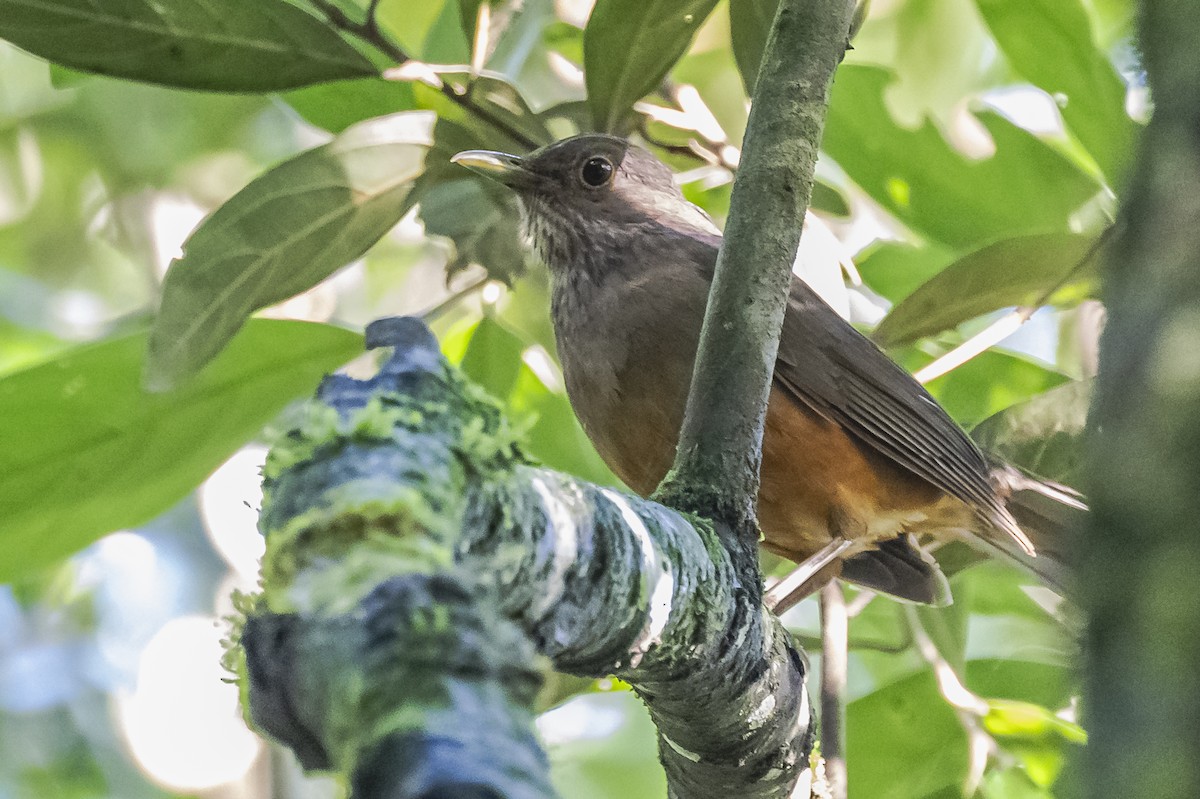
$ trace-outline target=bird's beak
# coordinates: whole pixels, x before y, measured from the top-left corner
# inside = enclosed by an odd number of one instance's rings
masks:
[[[511,187],[515,187],[527,182],[531,175],[525,168],[523,159],[518,156],[496,151],[480,150],[469,150],[458,153],[451,158],[451,162],[465,167],[479,174]]]

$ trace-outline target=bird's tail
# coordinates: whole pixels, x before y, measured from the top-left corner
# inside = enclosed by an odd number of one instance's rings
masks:
[[[993,466],[992,478],[1000,492],[1007,497],[1008,509],[1032,544],[1036,554],[1031,556],[1025,552],[1009,537],[996,537],[988,543],[1038,576],[1049,586],[1064,596],[1074,596],[1073,530],[1081,524],[1089,510],[1084,497],[1072,488],[1055,482],[1042,479],[1006,464]]]

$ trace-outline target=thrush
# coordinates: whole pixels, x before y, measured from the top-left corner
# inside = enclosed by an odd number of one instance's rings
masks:
[[[765,549],[811,567],[793,589],[812,590],[834,576],[910,601],[937,605],[948,600],[947,583],[935,560],[922,550],[916,537],[967,542],[1022,563],[1061,592],[1067,587],[1065,529],[1086,506],[1071,489],[1038,479],[984,455],[925,389],[798,278],[792,277],[764,430],[757,515]],[[683,197],[669,168],[645,150],[615,136],[583,135],[560,141],[524,156],[480,150],[458,153],[453,161],[509,186],[519,198],[525,235],[552,276],[552,318],[568,396],[585,431],[608,466],[633,490],[648,497],[673,464],[721,234],[708,215]]]

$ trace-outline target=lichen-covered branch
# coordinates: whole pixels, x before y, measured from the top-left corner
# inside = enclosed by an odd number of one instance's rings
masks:
[[[828,87],[847,46],[854,0],[781,0],[761,64],[705,320],[675,466],[661,490],[660,498],[669,505],[724,519],[745,533],[753,530],[763,428],[790,278],[810,193],[826,113]]]
[[[522,457],[497,408],[443,361],[427,328],[412,320],[384,320],[368,329],[368,344],[396,349],[374,379],[329,378],[299,424],[273,448],[265,470],[262,527],[267,536],[262,593],[244,602],[246,618],[233,651],[256,725],[294,748],[305,766],[345,773],[359,796],[417,797],[470,784],[513,799],[550,795],[545,760],[531,733],[532,704],[538,683],[534,653],[547,655],[558,669],[576,674],[621,676],[644,698],[657,725],[671,794],[680,797],[784,797],[806,767],[813,736],[802,661],[781,624],[760,605],[758,586],[744,584],[717,528],[650,502],[536,467]]]
[[[1103,336],[1096,398],[1088,424],[1091,429],[1087,489],[1093,503],[1084,545],[1079,546],[1081,601],[1089,616],[1084,707],[1088,716],[1089,739],[1085,758],[1083,795],[1167,799],[1200,796],[1200,767],[1194,753],[1200,721],[1200,596],[1194,587],[1196,563],[1200,563],[1200,363],[1197,358],[1200,323],[1200,49],[1200,19],[1193,5],[1165,0],[1142,2],[1140,40],[1154,105],[1121,216],[1123,226],[1107,258],[1105,297],[1110,316]]]
[[[507,587],[502,607],[531,632],[538,647],[560,670],[583,675],[615,674],[628,682],[647,704],[657,729],[672,797],[785,797],[805,767],[812,745],[811,710],[804,685],[805,667],[786,630],[760,602],[758,590],[739,581],[732,557],[711,525],[700,520],[689,520],[663,506],[542,469],[521,467],[481,504],[482,523],[469,524],[467,564],[475,557],[499,570]]]

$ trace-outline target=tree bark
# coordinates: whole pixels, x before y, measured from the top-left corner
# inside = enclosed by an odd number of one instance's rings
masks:
[[[1200,796],[1200,668],[1200,592],[1195,591],[1195,575],[1200,559],[1200,190],[1200,19],[1191,3],[1148,0],[1142,4],[1141,43],[1155,106],[1122,212],[1123,230],[1108,259],[1105,287],[1109,321],[1103,336],[1097,394],[1090,421],[1089,493],[1093,500],[1090,526],[1080,545],[1083,600],[1089,616],[1085,702],[1089,740],[1082,772],[1090,796],[1166,799]]]
[[[369,345],[396,347],[378,376],[362,382],[338,375],[327,380],[299,426],[274,446],[265,469],[262,527],[267,537],[262,593],[250,601],[239,640],[251,716],[260,728],[294,748],[305,767],[343,772],[361,797],[416,797],[473,786],[517,799],[550,795],[545,759],[531,733],[535,649],[569,674],[621,676],[644,699],[658,728],[661,753],[672,797],[785,797],[807,767],[813,734],[803,661],[777,619],[740,582],[733,557],[711,525],[660,505],[531,465],[520,454],[498,409],[442,360],[431,334],[415,319],[377,322],[368,329]]]

